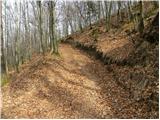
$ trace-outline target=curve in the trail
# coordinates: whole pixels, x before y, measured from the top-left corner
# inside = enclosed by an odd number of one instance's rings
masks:
[[[129,94],[116,84],[112,78],[112,74],[106,71],[105,66],[98,61],[91,59],[88,55],[84,53],[79,50],[73,48],[69,45],[63,44],[60,47],[61,58],[55,56],[47,55],[38,59],[31,65],[26,65],[22,71],[7,85],[2,88],[3,105],[2,108],[2,118],[115,118],[119,117],[118,112],[122,108],[123,104],[129,102]],[[128,113],[123,113],[125,118],[128,117]]]

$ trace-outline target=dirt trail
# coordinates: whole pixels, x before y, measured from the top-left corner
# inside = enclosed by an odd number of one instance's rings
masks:
[[[41,58],[33,64],[24,67],[21,73],[19,73],[11,83],[7,85],[2,88],[3,103],[2,110],[2,117],[5,118],[115,118],[124,117],[126,118],[131,117],[129,113],[123,113],[123,117],[118,115],[118,111],[122,112],[123,104],[130,102],[128,93],[116,84],[113,79],[111,73],[107,72],[105,66],[100,63],[99,61],[92,59],[86,54],[78,50],[73,48],[69,45],[61,44],[60,49],[61,57],[59,58],[54,56],[46,55],[45,58]],[[133,115],[136,116],[136,114]]]

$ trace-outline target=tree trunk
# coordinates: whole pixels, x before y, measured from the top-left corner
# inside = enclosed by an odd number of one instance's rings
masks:
[[[6,9],[5,7],[5,54],[4,52],[5,57],[4,55],[5,60],[5,64],[6,68],[5,66],[6,70],[6,74],[8,74],[8,33],[9,35],[8,30],[9,32],[8,27],[8,21]],[[5,4],[6,4],[6,3],[5,2]]]
[[[72,21],[68,19],[69,24],[71,29],[71,34],[75,33],[74,32],[72,24]]]
[[[108,4],[107,1],[105,1],[105,9],[106,9],[106,32],[108,32],[110,28],[110,19],[111,19],[112,1],[109,2],[110,3],[108,7]],[[109,7],[109,8],[108,8]]]
[[[133,17],[131,9],[131,1],[129,1],[127,2],[128,10],[128,18],[130,22],[131,22],[131,21]]]
[[[54,6],[55,8],[54,3],[53,1],[49,1],[49,14],[50,12],[49,19],[49,31],[50,35],[51,49],[51,54],[56,53],[54,54],[58,54],[58,46],[57,41],[54,36],[55,36],[55,31],[54,33],[55,28],[55,24],[54,15],[55,10],[53,9],[55,9]]]
[[[102,11],[103,18],[105,18],[105,14],[102,2],[100,2]]]
[[[42,35],[43,34],[42,29],[42,23],[41,10],[41,1],[37,1],[37,3],[39,10],[39,23],[38,27],[39,25],[39,29],[40,43],[40,52],[44,54],[44,50],[43,46]]]
[[[141,35],[143,32],[144,27],[143,14],[143,10],[142,1],[139,1],[139,10],[140,12],[138,14],[138,20],[139,18],[138,23],[138,30]]]
[[[101,16],[101,1],[98,1],[98,19],[100,22]]]
[[[90,29],[91,27],[91,21],[92,23],[91,18],[91,12],[90,8],[91,10],[91,5],[89,4],[91,4],[89,0],[87,3],[87,14],[89,22]]]
[[[28,31],[27,29],[28,35],[28,37],[29,41],[28,39],[29,43],[29,56],[28,54],[29,60],[31,60],[32,52],[32,46],[31,41],[32,43],[31,38],[31,34],[29,22],[29,13],[28,4],[28,0],[26,4],[27,16],[27,23]]]
[[[122,21],[121,10],[121,1],[117,1],[118,5],[117,20],[117,24],[118,23]]]
[[[1,20],[0,21],[1,27],[1,31],[3,32],[0,32],[1,34],[1,73],[4,74],[2,73],[6,74],[6,67],[5,63],[4,50],[4,44],[3,31],[2,17],[2,12],[0,12]],[[2,1],[0,1],[0,11],[2,11]]]

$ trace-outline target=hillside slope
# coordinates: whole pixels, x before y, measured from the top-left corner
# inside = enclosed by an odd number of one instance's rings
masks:
[[[130,97],[130,93],[118,85],[112,73],[106,69],[109,66],[105,66],[100,62],[92,58],[85,53],[80,51],[73,48],[69,45],[61,45],[60,48],[61,58],[54,56],[47,55],[34,57],[29,64],[25,63],[22,67],[23,70],[18,74],[14,74],[12,77],[12,81],[2,88],[3,105],[2,110],[2,118],[157,118],[159,114],[154,114],[148,111],[148,105],[141,102],[136,102]]]
[[[103,23],[100,27],[94,26],[89,30],[84,32],[84,33],[72,35],[67,38],[64,42],[69,43],[76,47],[80,48],[90,54],[91,52],[95,57],[103,62],[107,66],[107,70],[112,73],[116,81],[121,87],[130,92],[130,96],[137,102],[143,102],[149,106],[148,111],[152,113],[149,114],[157,114],[158,116],[159,92],[158,70],[159,66],[158,56],[159,50],[159,13],[154,12],[156,13],[148,19],[145,20],[145,27],[143,35],[140,35],[136,32],[129,31],[130,23],[122,25],[120,29],[113,29],[107,33],[100,30],[104,29]],[[97,35],[96,42],[93,34],[91,35],[94,31],[98,31],[96,37]]]
[[[158,43],[159,29],[158,22],[159,14],[154,14],[150,22],[145,20],[145,27],[144,34],[140,35],[133,31],[127,31],[133,26],[129,23],[124,24],[118,29],[116,28],[107,33],[104,30],[104,23],[99,24],[99,26],[95,24],[91,29],[87,28],[83,32],[68,36],[64,41],[69,44],[62,43],[60,46],[60,57],[56,56],[51,56],[48,52],[45,56],[39,55],[35,55],[30,62],[23,64],[20,68],[20,73],[11,73],[11,82],[2,87],[2,100],[3,104],[2,109],[2,118],[159,118],[159,93],[158,69],[159,63],[158,58],[159,48]]]
[[[60,51],[62,56],[61,58],[53,57],[46,55],[45,57],[41,56],[33,58],[30,64],[26,64],[22,66],[23,70],[19,74],[13,75],[11,82],[2,88],[3,98],[2,118],[120,118],[118,117],[124,118],[128,117],[128,118],[136,116],[141,117],[138,113],[134,113],[135,109],[131,114],[125,113],[118,115],[116,111],[124,107],[124,103],[129,104],[131,101],[128,92],[124,90],[115,83],[111,74],[105,70],[105,66],[96,60],[92,60],[89,56],[82,52],[78,50],[74,49],[68,45],[60,45]]]

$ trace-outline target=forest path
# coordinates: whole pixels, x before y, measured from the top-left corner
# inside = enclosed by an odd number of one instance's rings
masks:
[[[115,83],[113,79],[112,74],[107,71],[106,70],[105,66],[98,61],[91,58],[86,54],[81,51],[70,46],[71,45],[61,44],[60,47],[61,58],[55,56],[47,55],[45,57],[41,57],[37,60],[33,60],[33,63],[25,66],[21,72],[7,85],[2,88],[3,105],[2,108],[2,118],[118,118],[117,110],[121,110],[121,108],[126,101],[128,101],[129,96],[127,92],[125,91]]]

